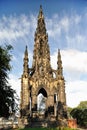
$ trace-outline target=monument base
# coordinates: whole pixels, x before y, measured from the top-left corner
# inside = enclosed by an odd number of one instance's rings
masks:
[[[21,128],[25,128],[25,126],[29,125],[28,119],[26,117],[24,118],[19,118],[18,121],[18,127]]]

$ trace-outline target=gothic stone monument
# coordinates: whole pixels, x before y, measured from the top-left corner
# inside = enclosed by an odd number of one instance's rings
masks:
[[[67,117],[66,102],[65,85],[65,81],[63,75],[63,70],[61,57],[60,50],[58,50],[57,65],[57,70],[52,69],[50,62],[50,51],[48,41],[48,35],[46,31],[46,28],[42,8],[40,5],[40,9],[37,22],[37,27],[35,33],[34,43],[33,60],[31,69],[28,65],[28,54],[27,45],[26,47],[24,56],[23,73],[21,77],[21,94],[20,113],[20,119],[19,124],[21,124],[25,126],[27,124],[31,126],[32,126],[33,123],[33,127],[35,122],[37,122],[38,126],[41,122],[42,127],[45,123],[46,126],[54,125],[58,126],[59,124],[63,124],[63,122]],[[41,104],[39,103],[40,106],[42,103],[42,109],[39,109],[38,106],[38,101],[37,101],[39,93],[40,94],[42,94],[44,98]],[[43,108],[44,106],[44,110]]]

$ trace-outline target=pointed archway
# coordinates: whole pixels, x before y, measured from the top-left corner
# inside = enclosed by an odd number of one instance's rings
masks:
[[[47,94],[46,90],[43,88],[42,88],[38,91],[37,100],[37,109],[40,114],[44,114],[45,110],[46,110],[46,106]]]

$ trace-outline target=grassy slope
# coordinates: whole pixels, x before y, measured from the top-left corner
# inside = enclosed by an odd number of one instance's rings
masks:
[[[19,130],[74,130],[76,129],[64,128],[26,128],[22,129],[16,129]]]

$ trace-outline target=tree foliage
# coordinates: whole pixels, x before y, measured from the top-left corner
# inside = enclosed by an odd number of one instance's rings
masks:
[[[81,109],[87,109],[87,101],[81,101],[79,105],[77,107]]]
[[[9,76],[8,78],[8,73],[9,73],[11,69],[10,60],[11,62],[11,57],[12,57],[10,53],[11,49],[12,51],[12,46],[10,45],[6,45],[5,47],[1,47],[0,45],[0,116],[7,117],[9,117],[10,113],[10,111],[15,112],[15,92],[11,87],[8,82]]]
[[[70,114],[73,118],[77,119],[77,123],[79,126],[87,128],[87,101],[83,101],[85,102],[81,102],[78,106],[77,108],[72,109],[72,112],[71,110]]]

